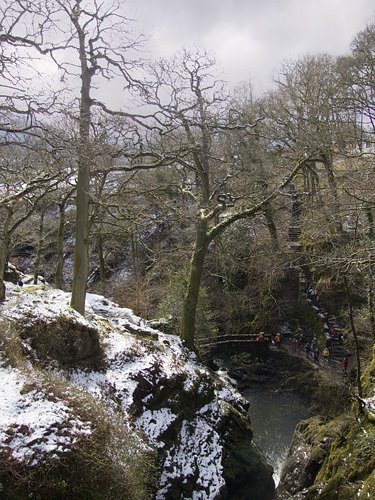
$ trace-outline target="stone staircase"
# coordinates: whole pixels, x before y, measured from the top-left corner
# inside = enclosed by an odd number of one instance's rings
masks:
[[[300,284],[304,289],[307,300],[322,320],[324,325],[326,345],[330,351],[329,364],[341,369],[343,359],[347,356],[351,356],[351,354],[344,346],[344,335],[336,317],[331,314],[322,305],[313,284],[314,282],[314,277],[309,267],[307,259],[301,254],[299,258],[300,274]],[[302,201],[301,194],[298,192],[294,183],[290,183],[288,193],[291,198],[291,218],[288,230],[288,235],[289,245],[293,251],[301,251],[302,245],[300,240],[302,231],[301,221]],[[313,341],[313,335],[308,336],[304,333],[306,347],[310,346]],[[311,355],[307,348],[306,355]],[[323,358],[320,352],[320,361]]]
[[[312,283],[312,274],[308,271],[305,275],[305,288],[307,301],[310,302],[313,308],[323,321],[326,341],[326,346],[330,351],[330,364],[338,368],[341,367],[343,359],[352,355],[344,346],[344,335],[341,326],[337,323],[337,318],[323,307],[315,290]]]
[[[344,340],[344,336],[335,316],[331,315],[327,311],[325,320],[324,327],[326,331],[326,337],[330,336],[331,350],[331,358],[334,363],[341,365],[342,361],[346,356],[350,356],[351,354],[343,345]],[[336,332],[334,336],[330,335],[330,332]]]

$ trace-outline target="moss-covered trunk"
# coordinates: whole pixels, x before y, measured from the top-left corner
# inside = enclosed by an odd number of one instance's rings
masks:
[[[373,266],[374,265],[370,264],[370,272],[368,278],[368,301],[369,317],[371,326],[371,330],[374,342],[375,342],[375,312],[374,283],[373,270]]]
[[[77,20],[73,20],[78,34],[80,50],[81,78],[81,87],[79,129],[78,160],[78,177],[77,181],[76,214],[74,265],[72,291],[71,306],[80,313],[84,315],[87,282],[89,266],[89,197],[91,156],[90,139],[91,107],[92,103],[90,95],[92,74],[88,66],[88,61],[86,53],[86,42],[83,30],[79,25]]]
[[[207,235],[207,221],[203,219],[198,221],[197,226],[196,238],[192,257],[190,267],[188,285],[183,306],[182,331],[182,337],[189,349],[195,350],[195,322],[200,286],[202,277],[205,258],[209,242],[209,239]]]
[[[356,378],[358,395],[361,399],[362,397],[361,371],[361,363],[359,351],[359,345],[357,333],[354,321],[354,314],[352,300],[349,288],[347,276],[344,276],[344,282],[346,293],[348,305],[350,324],[354,342],[357,372]]]
[[[266,220],[266,224],[270,235],[271,241],[272,250],[274,251],[278,251],[279,250],[279,246],[277,230],[274,219],[274,215],[273,210],[271,204],[267,204],[265,207],[264,211],[264,215]]]

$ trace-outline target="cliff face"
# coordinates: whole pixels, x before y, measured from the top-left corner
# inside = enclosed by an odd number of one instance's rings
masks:
[[[2,385],[0,390],[0,486],[2,493],[11,498],[27,498],[31,495],[43,498],[144,498],[169,499],[192,498],[196,499],[219,498],[266,500],[274,497],[272,471],[252,442],[252,434],[247,415],[247,403],[231,385],[208,370],[198,362],[194,354],[185,349],[178,338],[153,329],[129,310],[121,308],[100,296],[89,294],[85,319],[70,309],[68,294],[45,286],[28,286],[21,289],[8,283],[8,299],[1,309],[0,366]]]
[[[354,498],[363,499],[375,498],[375,395],[375,355],[362,377],[365,396],[363,400],[364,410],[362,414],[358,414],[353,410],[349,410],[335,418],[330,419],[318,416],[302,422],[297,426],[287,461],[283,469],[277,498],[281,500],[292,499],[296,500],[303,499],[350,500]]]

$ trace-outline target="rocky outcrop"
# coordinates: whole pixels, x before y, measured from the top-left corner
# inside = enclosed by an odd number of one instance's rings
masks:
[[[99,340],[99,334],[98,330],[90,326],[74,320],[73,318],[57,317],[56,320],[47,322],[43,320],[28,318],[28,320],[19,324],[20,337],[29,343],[31,348],[36,354],[38,361],[43,360],[47,361],[56,360],[60,365],[65,367],[69,366],[72,367],[77,366],[94,368],[99,367],[103,360],[104,353]]]
[[[317,498],[325,500],[351,500],[355,498],[362,500],[375,497],[375,457],[374,453],[375,445],[375,429],[374,425],[375,403],[374,391],[375,355],[362,378],[365,395],[361,400],[356,398],[353,408],[348,408],[336,417],[332,418],[318,416],[300,423],[296,430],[288,457],[283,469],[277,498],[281,500],[292,499],[296,500],[303,499],[312,500]],[[363,411],[357,407],[360,401]]]
[[[251,441],[253,436],[248,419],[243,415],[236,412],[231,412],[221,425],[220,432],[223,433],[223,466],[225,482],[225,488],[223,491],[223,498],[234,500],[263,499],[274,499],[274,485],[269,476],[271,469],[266,463],[264,458],[260,458],[259,451],[253,444],[248,445]]]
[[[311,401],[318,384],[316,369],[307,363],[304,359],[292,356],[287,353],[280,350],[274,351],[270,350],[263,355],[259,356],[253,354],[247,353],[238,354],[222,360],[218,362],[226,367],[230,376],[235,379],[241,389],[252,387],[263,387],[269,389],[275,389],[285,391],[292,391],[304,397],[306,401]]]
[[[322,430],[322,426],[326,423],[326,419],[318,416],[305,421],[301,422],[296,428],[287,459],[282,472],[278,494],[278,498],[292,498],[314,484],[317,475],[327,455],[328,448],[332,438],[327,436]]]
[[[179,338],[151,328],[128,309],[121,308],[99,296],[89,294],[85,319],[70,309],[68,294],[45,286],[27,286],[22,289],[8,285],[8,298],[1,311],[1,317],[6,326],[0,334],[1,351],[0,362],[1,377],[8,380],[8,391],[0,391],[0,408],[6,417],[0,424],[0,483],[5,494],[16,491],[19,499],[38,494],[42,498],[92,498],[90,491],[95,482],[97,498],[172,499],[238,499],[271,500],[274,496],[272,469],[252,442],[252,432],[247,414],[248,404],[230,384],[200,364],[193,353],[184,348]]]

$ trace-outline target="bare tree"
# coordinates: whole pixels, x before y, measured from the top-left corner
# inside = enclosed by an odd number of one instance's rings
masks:
[[[338,207],[339,202],[336,182],[335,157],[338,153],[343,153],[352,124],[352,116],[346,112],[344,96],[344,86],[337,70],[336,59],[326,54],[303,57],[284,66],[277,81],[277,90],[269,93],[265,102],[267,110],[263,133],[273,144],[278,146],[283,153],[292,156],[299,157],[304,154],[310,156],[311,162],[305,162],[303,190],[313,196],[318,193],[320,185],[328,185],[334,206],[335,218],[331,217],[327,210],[327,219],[335,229],[340,230],[341,226]]]
[[[375,24],[370,24],[356,36],[352,44],[352,55],[349,66],[349,80],[346,82],[350,85],[352,99],[360,115],[359,117],[363,126],[365,132],[364,136],[374,145],[375,123],[375,28]]]
[[[60,171],[52,169],[50,164],[43,161],[43,156],[35,154],[32,150],[25,153],[25,147],[23,143],[22,147],[9,149],[0,163],[1,178],[0,215],[1,223],[0,246],[0,299],[4,300],[5,296],[4,277],[4,270],[8,257],[12,236],[32,215],[46,197],[59,187],[64,180]]]
[[[139,45],[141,38],[134,37],[126,30],[130,22],[123,13],[120,2],[115,0],[99,4],[81,0],[53,0],[49,2],[29,2],[6,0],[1,11],[3,32],[0,41],[16,51],[14,57],[19,58],[25,53],[29,54],[33,51],[52,60],[60,72],[61,79],[73,87],[79,81],[80,89],[70,113],[76,117],[79,129],[77,145],[77,163],[78,169],[76,207],[76,234],[72,296],[71,305],[83,315],[85,308],[85,298],[89,266],[88,251],[89,229],[90,173],[93,166],[93,144],[91,138],[92,110],[94,106],[102,104],[93,95],[99,80],[109,81],[113,78],[122,77],[126,89],[140,84],[130,75],[136,61],[128,54]]]
[[[223,84],[213,76],[214,62],[207,54],[185,52],[171,62],[163,61],[153,67],[155,83],[148,96],[148,103],[157,108],[155,127],[163,125],[159,141],[160,147],[166,150],[170,147],[179,148],[181,152],[173,161],[174,168],[181,172],[181,178],[185,180],[178,188],[181,195],[189,197],[191,203],[195,208],[195,239],[192,251],[187,288],[184,301],[181,331],[188,348],[195,349],[195,324],[198,298],[206,256],[211,242],[236,221],[247,218],[267,209],[270,203],[291,180],[304,164],[305,159],[297,161],[291,168],[274,169],[274,181],[263,189],[258,184],[250,193],[248,187],[251,183],[251,170],[236,153],[227,147],[229,135],[236,131],[243,136],[237,137],[251,141],[258,119],[251,123],[243,123],[238,118],[239,114],[230,109],[230,98],[224,93]],[[243,182],[247,172],[250,181]]]

